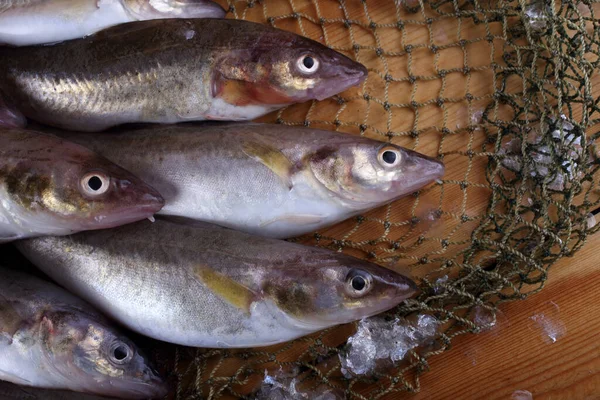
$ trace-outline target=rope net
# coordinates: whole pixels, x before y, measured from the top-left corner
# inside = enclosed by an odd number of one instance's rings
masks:
[[[415,277],[421,288],[420,295],[388,313],[389,320],[427,314],[439,320],[440,328],[431,343],[410,350],[404,359],[368,375],[344,377],[339,355],[347,351],[346,339],[356,331],[356,324],[337,327],[287,344],[261,349],[233,350],[191,349],[162,344],[153,351],[163,370],[171,375],[172,399],[210,398],[255,398],[266,373],[294,374],[297,389],[353,399],[379,399],[395,392],[420,390],[419,375],[430,368],[431,357],[447,350],[455,337],[467,333],[477,333],[494,324],[500,303],[522,299],[544,288],[549,268],[560,258],[573,255],[596,229],[589,221],[589,213],[598,208],[596,126],[600,114],[598,93],[594,89],[599,56],[600,24],[597,19],[598,5],[588,0],[557,1],[449,0],[335,0],[229,1],[229,16],[268,24],[315,39],[359,61],[370,69],[366,83],[325,101],[296,105],[262,119],[267,122],[337,130],[392,142],[444,160],[447,170],[445,178],[413,195],[323,231],[293,240],[353,254]]]

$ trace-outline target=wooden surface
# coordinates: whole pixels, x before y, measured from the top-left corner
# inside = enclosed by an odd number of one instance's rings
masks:
[[[511,303],[501,307],[502,315],[496,328],[483,334],[461,336],[454,341],[453,348],[443,354],[430,359],[431,370],[421,376],[421,392],[416,395],[403,394],[389,397],[399,399],[423,400],[460,399],[483,399],[490,400],[511,399],[511,394],[518,390],[526,390],[532,393],[535,400],[559,400],[600,399],[600,258],[598,254],[600,247],[600,235],[595,235],[574,258],[565,258],[552,267],[547,287],[539,293],[523,301]],[[536,322],[543,313],[550,328],[555,328],[559,333],[555,343],[547,336],[552,330],[545,330]]]

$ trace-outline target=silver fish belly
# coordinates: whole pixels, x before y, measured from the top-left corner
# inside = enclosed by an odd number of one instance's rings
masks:
[[[24,46],[55,43],[67,40],[82,38],[112,26],[133,21],[166,18],[221,18],[225,15],[225,11],[215,3],[208,1],[192,1],[187,4],[183,4],[169,0],[150,1],[146,0],[0,0],[0,43],[15,46]]]
[[[158,219],[154,224],[147,221],[111,230],[80,234],[65,238],[42,238],[17,242],[17,247],[31,261],[56,280],[132,330],[153,338],[182,345],[219,348],[265,346],[290,340],[335,325],[348,322],[381,312],[393,307],[414,293],[417,287],[410,279],[374,264],[330,251],[277,240],[258,237],[205,223],[188,226]]]
[[[167,202],[160,214],[209,222],[263,236],[277,238],[287,238],[302,235],[328,226],[411,193],[441,177],[444,172],[443,164],[426,156],[389,144],[348,134],[304,128],[295,128],[269,124],[188,124],[150,128],[105,135],[57,133],[97,152],[138,175],[158,189]],[[397,155],[396,165],[382,165],[381,153],[387,151]]]

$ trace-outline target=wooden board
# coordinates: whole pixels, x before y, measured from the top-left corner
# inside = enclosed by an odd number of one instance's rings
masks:
[[[597,336],[600,331],[600,266],[600,235],[595,235],[574,258],[565,258],[552,267],[548,285],[544,290],[526,300],[504,305],[497,328],[483,334],[462,336],[455,340],[452,349],[430,360],[431,371],[421,376],[421,392],[415,395],[406,394],[389,396],[390,399],[434,400],[453,399],[463,399],[509,400],[516,390],[526,390],[532,393],[535,400],[591,400],[600,399],[600,341]],[[540,317],[543,314],[548,325],[546,330],[540,325]],[[548,334],[552,335],[552,328],[556,331],[556,342],[552,343]]]

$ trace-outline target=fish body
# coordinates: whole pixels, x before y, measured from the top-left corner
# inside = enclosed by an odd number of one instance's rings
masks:
[[[0,43],[15,46],[24,46],[53,43],[85,37],[106,28],[133,21],[172,18],[221,18],[225,16],[225,12],[218,4],[204,0],[189,0],[185,1],[171,0],[0,0]]]
[[[79,234],[66,238],[41,238],[18,242],[17,246],[26,257],[65,287],[81,296],[132,330],[153,338],[181,345],[220,348],[265,346],[290,340],[335,325],[350,322],[391,308],[416,292],[415,284],[408,278],[371,263],[328,250],[250,235],[207,223],[179,224],[159,219],[154,224],[146,221],[108,231],[99,231]]]
[[[330,225],[413,192],[444,175],[444,165],[438,161],[400,147],[358,136],[329,131],[269,124],[188,124],[127,131],[102,135],[64,132],[60,134],[103,155],[112,161],[134,172],[159,190],[167,202],[161,214],[206,221],[255,234],[276,238],[287,238],[311,232]],[[383,159],[383,155],[394,157],[391,164]]]
[[[166,123],[200,120],[250,120],[287,105],[312,99],[323,99],[362,82],[367,74],[365,67],[318,43],[293,33],[246,21],[221,19],[169,19],[135,22],[114,27],[83,39],[47,46],[0,49],[0,91],[7,105],[17,109],[28,118],[50,125],[71,130],[98,131],[120,124],[137,122]]]
[[[162,207],[164,201],[158,192],[127,171],[88,149],[55,136],[37,132],[17,129],[0,128],[0,242],[41,235],[64,235],[83,230],[108,228],[150,217]]]
[[[75,392],[53,390],[34,388],[16,385],[8,382],[4,382],[0,381],[0,399],[5,400],[115,400],[114,398],[102,397]]]
[[[144,357],[132,342],[110,326],[105,318],[87,304],[54,285],[37,278],[5,269],[0,269],[0,380],[26,386],[66,390],[129,398],[142,398],[159,397],[165,394],[165,383],[148,365]]]

